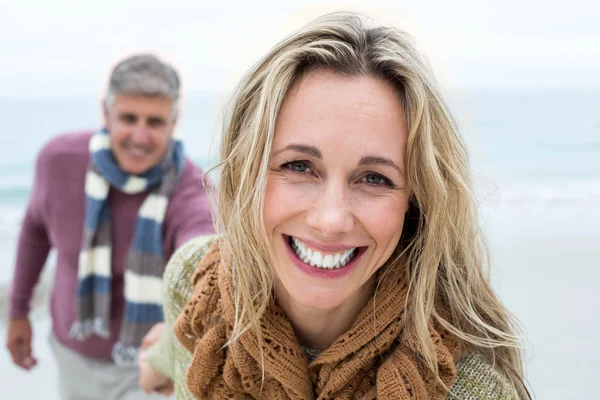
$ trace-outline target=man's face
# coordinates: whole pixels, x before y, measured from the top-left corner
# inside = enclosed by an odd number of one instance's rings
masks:
[[[167,150],[172,137],[176,122],[174,106],[174,102],[171,98],[164,96],[145,96],[120,94],[115,96],[112,106],[104,109],[104,121],[111,138],[111,150],[120,168],[128,174],[141,175],[161,162]]]

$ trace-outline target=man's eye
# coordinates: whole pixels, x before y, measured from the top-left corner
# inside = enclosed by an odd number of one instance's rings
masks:
[[[136,122],[138,117],[132,114],[124,114],[120,116],[121,121],[126,122],[124,123],[132,124]]]
[[[165,125],[165,121],[161,118],[150,118],[148,121],[148,125],[151,127],[160,127]]]

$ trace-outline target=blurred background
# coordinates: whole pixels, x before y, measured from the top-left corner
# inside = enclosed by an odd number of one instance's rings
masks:
[[[489,240],[492,257],[492,281],[502,300],[522,322],[526,336],[526,375],[537,399],[593,399],[600,350],[595,341],[600,335],[598,316],[600,280],[600,33],[600,3],[589,0],[554,1],[550,0],[356,1],[333,2],[287,1],[128,1],[106,0],[95,2],[20,0],[0,3],[0,122],[0,304],[2,312],[0,340],[5,343],[6,298],[14,266],[17,236],[30,191],[36,154],[46,141],[60,132],[100,127],[101,101],[113,63],[134,52],[151,51],[173,63],[181,73],[184,93],[183,110],[178,130],[185,140],[187,154],[206,169],[214,163],[222,107],[243,72],[284,35],[325,12],[342,9],[364,11],[382,23],[400,26],[415,36],[434,68],[471,150],[474,175],[483,225]],[[39,289],[34,318],[34,351],[40,364],[28,374],[13,366],[6,351],[0,357],[0,385],[16,399],[55,398],[55,365],[46,341],[50,327],[46,298],[53,271],[51,258]]]

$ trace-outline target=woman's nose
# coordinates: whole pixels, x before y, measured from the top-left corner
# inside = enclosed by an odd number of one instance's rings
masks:
[[[309,210],[306,217],[308,225],[319,232],[324,237],[331,238],[342,233],[346,233],[352,230],[354,226],[354,217],[348,204],[347,191],[345,184],[337,183],[331,183],[324,186],[324,190],[315,198],[315,202]]]

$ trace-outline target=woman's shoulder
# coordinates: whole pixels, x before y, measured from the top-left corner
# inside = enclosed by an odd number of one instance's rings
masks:
[[[518,400],[519,398],[516,391],[509,381],[479,354],[473,353],[460,359],[457,365],[457,376],[450,390],[451,395],[447,399],[473,400],[477,399],[490,400]]]
[[[173,255],[169,261],[169,264],[178,263],[188,263],[201,260],[204,255],[218,236],[215,233],[210,235],[200,236],[190,240],[180,247]]]
[[[176,278],[180,278],[179,274],[183,273],[191,275],[197,265],[202,259],[210,247],[217,237],[217,235],[207,235],[194,238],[187,242],[176,251],[170,259],[165,271],[165,279],[169,279],[173,275],[177,275]],[[191,271],[190,270],[189,266],[192,266]]]
[[[163,278],[167,299],[169,301],[177,303],[175,307],[180,310],[190,297],[193,290],[192,281],[192,277],[198,265],[218,236],[216,235],[208,235],[195,238],[189,241],[178,249],[169,260]]]

